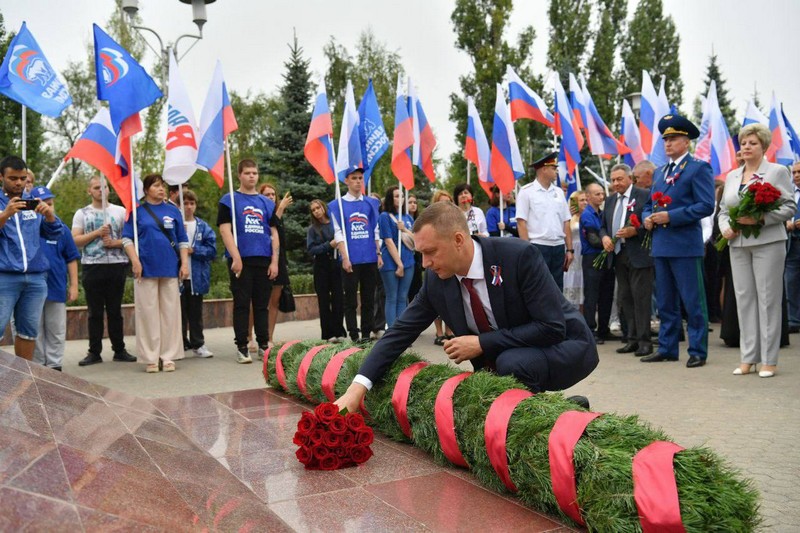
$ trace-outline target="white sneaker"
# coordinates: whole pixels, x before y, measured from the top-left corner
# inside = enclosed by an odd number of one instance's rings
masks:
[[[201,358],[206,358],[213,357],[213,352],[212,352],[204,345],[196,349],[192,349],[195,354],[195,355]]]
[[[238,356],[237,361],[240,364],[248,364],[252,363],[252,359],[250,355],[246,353],[238,352]]]

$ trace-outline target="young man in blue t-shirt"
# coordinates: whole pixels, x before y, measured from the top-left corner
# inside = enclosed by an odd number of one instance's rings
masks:
[[[360,285],[361,303],[361,341],[368,342],[370,333],[373,329],[375,297],[375,291],[378,275],[378,270],[383,264],[380,252],[381,241],[378,227],[379,201],[363,194],[364,178],[362,168],[352,167],[347,170],[345,181],[349,192],[342,197],[342,205],[343,217],[337,200],[330,202],[329,208],[335,231],[335,238],[344,273],[344,310],[346,326],[351,340],[359,341],[359,329],[356,315],[357,295]]]
[[[238,354],[238,362],[244,364],[253,362],[247,351],[250,308],[252,304],[255,335],[261,352],[267,349],[269,341],[268,320],[268,305],[272,287],[272,281],[278,274],[279,242],[276,228],[275,205],[273,201],[258,193],[256,187],[259,177],[256,162],[250,159],[243,159],[238,166],[240,188],[233,194],[235,217],[231,205],[231,195],[227,194],[219,200],[217,222],[225,248],[230,271],[230,281],[234,304],[233,318],[235,338]],[[236,238],[234,238],[233,227],[234,221],[236,225]]]

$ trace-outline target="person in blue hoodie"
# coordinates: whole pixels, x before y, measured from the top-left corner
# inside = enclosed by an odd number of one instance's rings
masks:
[[[27,200],[21,199],[28,177],[26,162],[16,156],[7,156],[0,161],[0,175],[3,181],[0,197],[0,331],[4,331],[13,314],[16,326],[15,355],[32,361],[40,317],[47,294],[47,274],[49,264],[44,254],[38,254],[42,239],[57,239],[62,231],[63,224],[56,216],[52,207],[34,198]]]
[[[50,266],[47,278],[47,296],[40,319],[38,336],[36,340],[33,361],[44,366],[61,371],[65,347],[67,323],[66,302],[76,300],[78,296],[78,261],[81,255],[68,228],[65,225],[58,239],[42,239],[40,254],[45,254]],[[37,198],[54,208],[54,194],[46,187],[33,187],[28,196]]]
[[[205,346],[204,338],[203,313],[203,296],[209,292],[210,284],[211,262],[216,258],[216,235],[207,222],[194,215],[197,205],[197,196],[192,190],[185,190],[183,194],[183,206],[185,218],[185,226],[189,245],[188,252],[190,260],[189,265],[189,279],[184,280],[181,286],[181,301],[183,342],[185,350],[191,349],[198,357],[205,358],[212,357],[213,353]]]

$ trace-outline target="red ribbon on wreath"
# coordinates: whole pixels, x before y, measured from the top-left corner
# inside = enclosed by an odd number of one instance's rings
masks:
[[[263,362],[262,373],[265,379],[265,381],[269,381],[268,362],[271,349],[272,348],[266,348],[263,355]]]
[[[493,402],[486,416],[484,434],[487,454],[494,469],[505,486],[513,492],[517,492],[517,488],[511,479],[508,467],[508,459],[506,445],[507,432],[510,419],[517,405],[523,400],[534,395],[530,391],[521,389],[512,389],[504,392]]]
[[[413,437],[407,414],[407,404],[412,380],[420,370],[429,365],[427,362],[417,362],[404,369],[399,375],[394,387],[392,397],[392,404],[396,418],[402,431],[409,438]]]
[[[577,503],[577,493],[574,464],[574,448],[589,423],[602,414],[580,411],[568,411],[561,414],[556,421],[550,433],[548,443],[549,459],[553,492],[557,502],[562,511],[578,524],[585,525],[580,509]]]
[[[634,499],[639,513],[640,523],[644,533],[686,533],[682,523],[673,463],[674,455],[685,449],[674,443],[663,441],[656,441],[642,449],[634,456],[632,466]]]
[[[285,351],[290,347],[301,342],[300,340],[292,340],[294,341],[289,341],[283,344],[281,348],[277,352],[275,365],[276,377],[279,383],[284,390],[284,391],[288,390],[286,380],[285,371],[283,367],[282,360],[282,356]]]
[[[458,446],[455,430],[453,399],[454,392],[457,387],[463,380],[472,375],[472,372],[465,372],[450,378],[444,382],[437,395],[435,402],[435,421],[439,440],[441,448],[446,458],[452,463],[458,466],[469,467]]]
[[[315,356],[322,350],[332,345],[329,344],[325,344],[317,346],[310,349],[303,358],[299,366],[296,379],[296,382],[300,391],[309,401],[314,401],[307,392],[307,385],[306,380],[308,371],[312,363]]]
[[[330,402],[334,402],[336,398],[335,391],[335,385],[344,362],[350,356],[362,350],[362,348],[356,347],[353,347],[337,352],[329,361],[323,373],[321,381],[322,391]]]

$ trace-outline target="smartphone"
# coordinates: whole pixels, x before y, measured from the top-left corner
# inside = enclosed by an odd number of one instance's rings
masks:
[[[35,210],[39,204],[40,200],[36,199],[28,199],[24,200],[24,207],[20,210]]]

